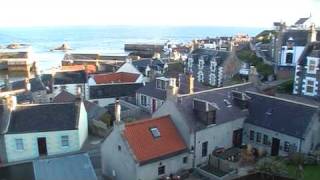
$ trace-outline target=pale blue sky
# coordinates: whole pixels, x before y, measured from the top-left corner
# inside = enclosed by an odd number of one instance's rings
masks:
[[[291,23],[300,17],[306,17],[311,13],[316,24],[320,25],[320,0],[1,0],[0,13],[0,27],[11,26],[45,26],[68,25],[202,25],[267,27],[272,26],[272,22],[282,20]]]

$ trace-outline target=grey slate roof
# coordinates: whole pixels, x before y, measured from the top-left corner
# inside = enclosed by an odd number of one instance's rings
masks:
[[[113,98],[129,96],[133,96],[137,90],[138,89],[141,87],[142,87],[142,83],[123,83],[119,84],[112,84],[98,85],[90,86],[89,89],[90,95],[89,93],[90,99],[94,99]]]
[[[166,90],[164,90],[156,88],[156,81],[155,81],[148,83],[137,90],[137,93],[146,95],[152,97],[162,100],[166,100]],[[188,94],[188,90],[187,77],[186,75],[180,75],[179,78],[180,79],[179,84],[179,94]],[[202,85],[202,84],[195,80],[194,81],[194,92],[196,92],[205,90],[210,89],[210,87]]]
[[[52,131],[73,130],[78,128],[78,121],[79,105],[76,103],[64,103],[62,104],[52,104],[30,105],[17,105],[16,109],[11,112],[11,117],[9,123],[8,129],[6,133],[10,134],[19,133],[43,132]]]
[[[287,43],[289,38],[292,37],[295,46],[305,46],[308,42],[308,30],[289,30],[286,32],[284,32],[282,42],[282,46],[286,46]],[[319,41],[320,41],[320,30],[319,32],[318,30],[316,39]]]
[[[193,52],[192,50],[191,57],[193,58],[193,62],[194,64],[198,64],[198,59],[199,61],[200,57],[203,57],[205,65],[205,66],[209,66],[210,65],[210,61],[214,58],[215,58],[218,66],[222,65],[227,58],[229,57],[230,53],[231,52],[225,51],[221,51],[210,49],[206,49],[201,48],[197,49],[196,48]]]
[[[54,78],[54,84],[58,85],[69,84],[82,84],[87,82],[87,77],[85,71],[66,71],[64,72],[56,72],[53,78]]]
[[[274,97],[247,92],[247,95],[251,98],[249,101],[249,115],[245,122],[256,126],[261,127],[292,136],[299,138],[303,138],[306,130],[308,126],[311,121],[313,115],[317,112],[317,108],[313,106],[305,105],[297,103]]]
[[[298,61],[298,64],[304,66],[307,64],[307,56],[316,57],[320,57],[320,43],[318,40],[317,42],[313,42],[308,44],[307,45],[301,55]],[[320,64],[319,65],[320,67]]]
[[[241,118],[245,118],[247,115],[247,111],[241,110],[241,108],[235,105],[232,99],[231,94],[232,91],[235,90],[242,92],[244,92],[248,90],[257,91],[257,89],[253,87],[252,83],[243,83],[245,84],[240,84],[233,86],[226,87],[209,90],[196,93],[189,95],[178,97],[178,101],[176,104],[176,106],[181,113],[186,121],[190,129],[193,129],[197,130],[202,129],[206,127],[206,125],[198,120],[198,118],[193,111],[193,101],[195,98],[201,100],[207,101],[210,103],[216,104],[218,108],[216,112],[216,124],[220,124],[231,121]],[[228,100],[232,106],[227,106],[224,100]]]
[[[149,58],[145,58],[143,59],[132,61],[133,66],[135,66],[141,73],[145,73],[145,70],[148,65],[151,69],[153,69],[159,71],[163,69],[165,64],[162,60]]]
[[[97,180],[97,178],[89,157],[88,154],[78,154],[74,155],[66,156],[55,158],[35,160],[33,163],[34,173],[36,178],[34,179],[39,180],[93,180]]]

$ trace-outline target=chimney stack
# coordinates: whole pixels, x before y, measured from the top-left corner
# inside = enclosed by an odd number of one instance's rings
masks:
[[[10,112],[15,110],[17,105],[17,100],[16,96],[10,95],[6,97],[5,97],[3,101],[4,105],[5,105],[4,108],[9,111],[10,111]]]
[[[5,87],[7,91],[13,90],[12,89],[12,87],[10,82],[9,77],[7,74],[5,77],[4,83],[5,81]]]
[[[255,67],[254,66],[250,66],[249,78],[249,82],[253,83],[254,86],[259,86],[260,84],[259,74],[258,73]]]
[[[117,98],[115,104],[115,124],[120,124],[121,120],[121,107],[119,98]]]
[[[308,43],[314,42],[318,40],[316,38],[317,36],[317,32],[315,26],[315,25],[316,24],[312,23],[309,30],[308,35]]]
[[[193,94],[194,92],[194,78],[192,74],[190,74],[192,73],[188,74],[187,79],[188,88],[188,92],[189,94]]]

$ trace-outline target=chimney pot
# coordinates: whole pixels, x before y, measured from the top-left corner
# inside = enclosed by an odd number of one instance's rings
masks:
[[[115,122],[116,124],[120,124],[121,120],[121,107],[119,98],[117,98],[115,102]]]

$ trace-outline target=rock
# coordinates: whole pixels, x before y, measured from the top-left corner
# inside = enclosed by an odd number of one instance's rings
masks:
[[[72,50],[72,49],[67,43],[63,43],[60,47],[55,48],[54,50],[62,50],[60,51]]]

